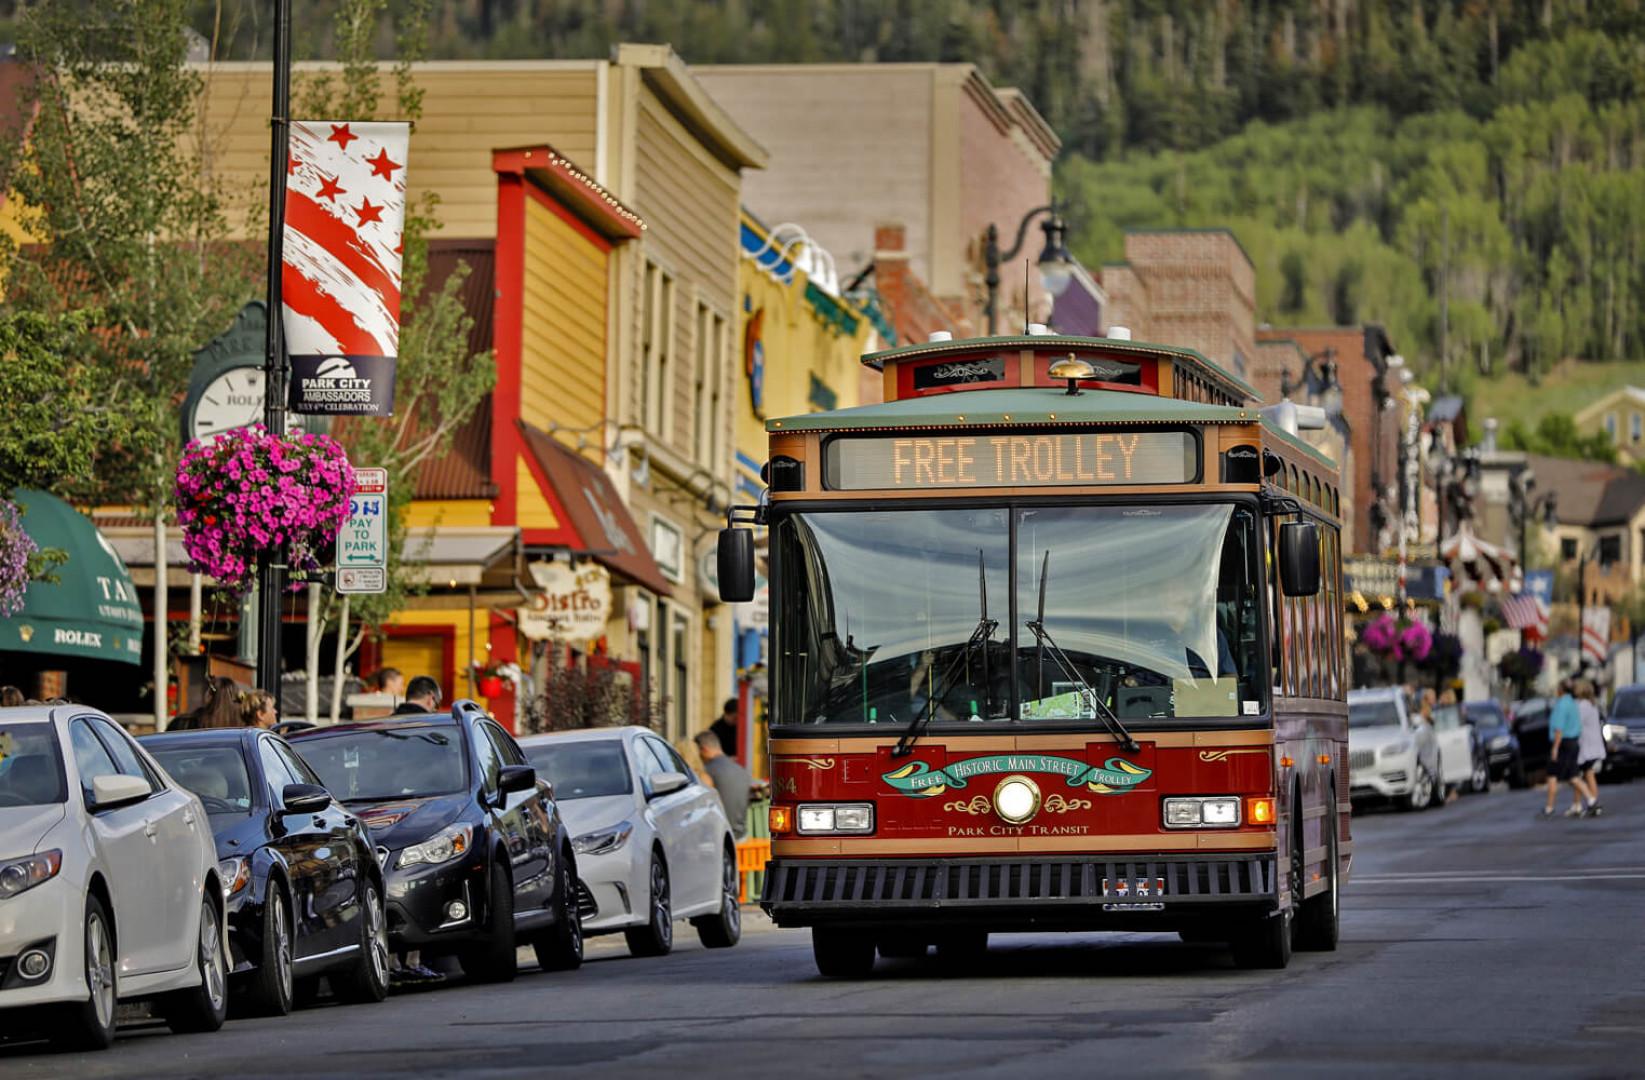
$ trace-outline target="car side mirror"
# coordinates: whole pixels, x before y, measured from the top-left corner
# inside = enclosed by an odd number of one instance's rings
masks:
[[[331,795],[325,787],[309,784],[287,784],[282,790],[282,812],[293,814],[317,813],[327,809],[331,803]]]
[[[537,785],[536,769],[529,765],[508,765],[502,767],[499,773],[498,790],[502,794],[531,790]]]
[[[141,801],[153,793],[149,782],[143,778],[121,774],[96,776],[92,782],[93,810],[104,810]]]
[[[719,591],[722,602],[731,603],[750,602],[755,596],[755,568],[754,537],[751,529],[725,528],[719,531],[716,556]]]
[[[1279,558],[1283,592],[1288,596],[1299,597],[1315,596],[1319,591],[1321,580],[1320,546],[1317,526],[1311,522],[1287,522],[1281,525]]]
[[[665,771],[653,775],[650,780],[650,797],[655,798],[670,794],[681,790],[689,785],[690,780],[685,774],[674,771]]]

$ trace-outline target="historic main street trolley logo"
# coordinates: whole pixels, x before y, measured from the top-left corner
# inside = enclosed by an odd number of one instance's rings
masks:
[[[1149,778],[1152,772],[1115,756],[1099,766],[1063,757],[1031,754],[1011,754],[976,757],[955,762],[935,770],[922,761],[914,761],[881,776],[887,784],[906,795],[925,798],[941,795],[951,788],[965,788],[969,779],[998,773],[1047,773],[1064,776],[1069,787],[1085,787],[1090,791],[1101,794],[1124,794]]]

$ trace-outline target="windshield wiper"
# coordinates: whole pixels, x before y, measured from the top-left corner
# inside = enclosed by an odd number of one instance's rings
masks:
[[[941,676],[934,684],[922,709],[904,731],[891,755],[894,760],[910,753],[914,744],[923,732],[940,701],[947,695],[957,674],[969,665],[969,659],[974,649],[981,648],[984,691],[984,714],[991,713],[991,689],[989,683],[989,666],[987,646],[999,624],[988,616],[986,577],[983,554],[979,549],[979,575],[980,617],[971,635],[962,648],[955,652]]]
[[[1047,549],[1043,560],[1038,599],[1037,618],[1024,624],[1035,637],[1038,649],[1036,677],[1042,679],[1044,658],[1048,650],[1053,660],[1065,678],[1077,686],[1081,695],[1092,705],[1094,711],[1127,752],[1137,753],[1141,746],[1078,670],[1044,625],[1046,592],[1050,553]]]

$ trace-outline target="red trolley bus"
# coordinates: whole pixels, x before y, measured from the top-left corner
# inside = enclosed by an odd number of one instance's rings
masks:
[[[1240,965],[1284,967],[1294,948],[1335,948],[1339,892],[1351,862],[1337,468],[1297,436],[1298,406],[1256,409],[1252,389],[1192,351],[1126,341],[1034,335],[918,344],[864,357],[884,374],[885,403],[771,421],[766,493],[759,507],[735,507],[720,540],[720,583],[726,600],[746,599],[754,584],[754,522],[767,527],[772,606],[770,747],[772,856],[761,904],[779,925],[812,928],[816,966],[825,975],[865,974],[879,956],[977,956],[993,932],[1163,929],[1230,944]]]

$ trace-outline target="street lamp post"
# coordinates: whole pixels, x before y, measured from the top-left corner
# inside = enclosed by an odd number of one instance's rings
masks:
[[[267,294],[268,304],[265,367],[264,427],[272,434],[283,435],[286,427],[288,369],[282,327],[282,293],[283,229],[289,147],[291,16],[290,0],[276,0],[274,39]],[[280,700],[280,675],[282,666],[280,602],[283,580],[282,568],[271,558],[265,558],[258,569],[257,647],[257,681],[260,688],[272,694],[277,704]]]
[[[1508,509],[1518,535],[1519,556],[1521,568],[1526,567],[1528,554],[1527,535],[1527,525],[1540,513],[1545,526],[1550,528],[1554,525],[1557,508],[1557,493],[1551,490],[1539,496],[1533,494],[1535,487],[1535,477],[1532,469],[1526,468],[1515,474],[1510,483]]]
[[[1065,247],[1066,225],[1054,203],[1028,211],[1019,223],[1013,244],[1009,250],[1002,253],[999,246],[999,232],[995,223],[988,224],[985,235],[984,255],[987,296],[985,311],[989,337],[998,334],[998,303],[1001,266],[1015,260],[1022,250],[1029,224],[1039,215],[1048,215],[1040,227],[1046,240],[1037,262],[1043,281],[1050,292],[1057,293],[1071,271],[1073,260]]]

